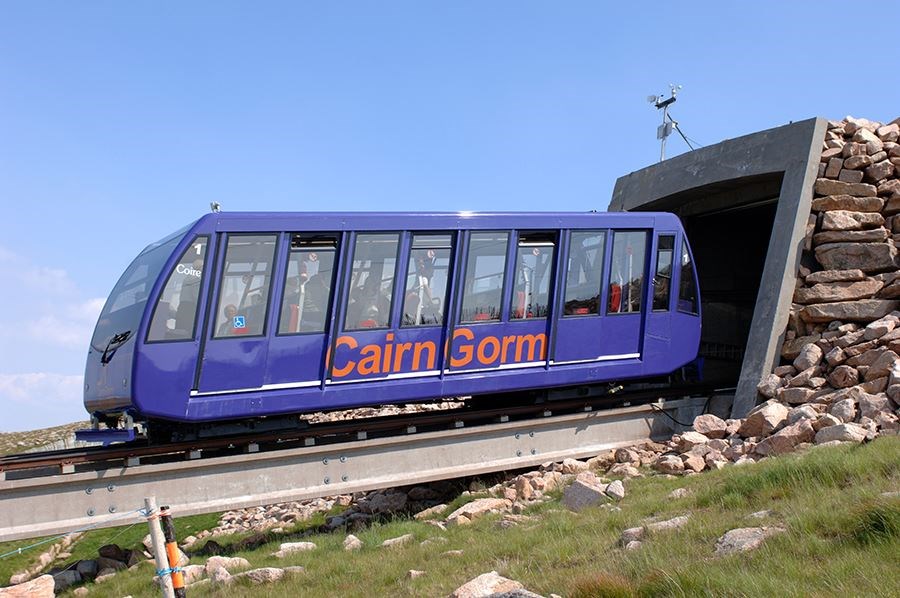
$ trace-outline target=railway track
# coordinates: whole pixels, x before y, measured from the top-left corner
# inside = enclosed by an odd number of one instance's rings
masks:
[[[684,399],[685,388],[638,391],[613,397],[619,407],[609,408],[611,398],[585,398],[483,409],[470,408],[315,424],[298,430],[190,441],[161,446],[138,444],[12,455],[0,459],[0,541],[64,532],[90,525],[120,525],[130,520],[113,517],[141,506],[144,496],[156,496],[184,515],[383,488],[534,466],[547,461],[589,456],[610,448],[666,437],[675,430],[675,420],[689,421],[705,407],[709,393]]]

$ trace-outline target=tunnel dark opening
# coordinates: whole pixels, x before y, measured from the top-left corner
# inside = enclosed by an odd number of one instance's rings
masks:
[[[777,206],[777,198],[746,205],[724,208],[717,211],[696,213],[683,218],[697,267],[702,301],[702,328],[700,354],[704,361],[703,376],[706,381],[721,386],[734,386],[739,377],[760,285]]]

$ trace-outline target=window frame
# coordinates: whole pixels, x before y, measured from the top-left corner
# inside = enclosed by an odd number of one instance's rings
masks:
[[[269,231],[252,231],[250,232],[227,232],[222,240],[223,246],[220,266],[215,283],[215,295],[212,310],[209,314],[212,328],[209,338],[214,341],[234,339],[240,340],[260,338],[268,336],[268,323],[273,296],[274,283],[276,279],[280,245],[283,235],[282,231],[273,232]],[[228,250],[232,237],[255,237],[269,236],[274,237],[275,243],[272,254],[271,272],[269,276],[269,283],[268,296],[265,306],[262,331],[258,334],[246,334],[217,336],[218,310],[223,307],[220,302],[225,269],[228,263]]]
[[[514,266],[512,274],[511,287],[509,296],[506,300],[507,304],[508,322],[525,322],[547,320],[552,317],[554,293],[556,282],[556,262],[559,256],[560,244],[560,231],[556,228],[546,230],[517,230],[512,254]],[[545,308],[546,312],[544,316],[520,317],[515,317],[516,311],[514,305],[516,294],[516,287],[519,271],[519,261],[520,249],[524,247],[551,247],[552,250],[548,264],[548,270],[547,274],[550,278],[548,282]],[[530,237],[545,237],[547,240],[526,240]]]
[[[649,263],[648,255],[652,238],[653,228],[611,228],[609,237],[610,249],[608,259],[609,268],[606,273],[608,277],[604,279],[604,305],[604,316],[625,316],[642,315],[648,313],[646,306],[646,293],[648,285],[646,284],[647,274]],[[623,311],[611,312],[609,303],[610,287],[612,280],[613,262],[615,251],[615,241],[616,233],[644,233],[644,258],[641,271],[642,280],[641,297],[641,308],[637,311]]]
[[[672,282],[674,279],[674,264],[676,241],[676,232],[656,232],[656,249],[654,274],[651,279],[653,288],[650,297],[651,308],[650,313],[667,313],[671,311],[672,297]],[[655,299],[657,279],[660,275],[659,270],[659,261],[661,240],[666,237],[672,238],[671,249],[667,250],[671,252],[670,273],[668,277],[669,281],[668,296],[666,302],[665,308],[655,308]]]
[[[680,237],[679,268],[679,292],[676,298],[676,308],[679,313],[694,316],[700,316],[700,303],[699,282],[697,274],[695,258],[687,242],[686,236],[683,233]],[[682,274],[683,266],[681,263],[681,259],[685,252],[691,261],[690,265],[693,281],[693,291],[692,310],[686,310],[681,307],[681,300]]]
[[[210,265],[210,255],[213,251],[212,235],[208,233],[201,233],[195,235],[178,255],[178,259],[174,264],[155,298],[153,308],[147,323],[147,328],[144,340],[145,344],[179,343],[188,342],[195,342],[201,318],[200,307],[206,303],[205,299],[204,286],[208,294],[209,283],[208,277],[202,276],[194,318],[192,333],[189,338],[181,339],[169,339],[151,340],[150,335],[158,307],[163,294],[171,278],[175,271],[175,267],[180,263],[180,259],[190,247],[194,245],[198,239],[205,238],[207,243],[203,263],[203,273],[207,272]]]
[[[403,265],[404,273],[402,281],[402,294],[404,301],[399,307],[400,314],[397,329],[416,329],[442,327],[447,325],[450,312],[449,307],[453,284],[454,270],[458,236],[456,231],[449,230],[445,231],[432,230],[418,231],[405,231],[407,237],[405,261]],[[409,275],[409,265],[411,261],[415,236],[436,237],[445,235],[450,237],[448,248],[440,247],[440,249],[449,249],[446,286],[444,292],[442,310],[442,322],[438,324],[404,324],[405,315],[404,308],[407,284]]]
[[[339,314],[338,330],[344,332],[361,332],[381,330],[390,330],[395,328],[394,324],[395,298],[397,294],[398,271],[404,243],[405,230],[355,230],[348,242],[346,268],[343,286]],[[391,285],[391,295],[387,325],[368,328],[347,328],[347,319],[350,294],[353,289],[352,283],[354,266],[359,237],[366,235],[396,235],[396,243],[394,275]]]
[[[607,254],[607,244],[609,243],[611,228],[601,229],[569,229],[566,240],[567,249],[565,261],[560,265],[565,267],[565,276],[561,277],[562,295],[560,318],[577,318],[600,317],[604,313],[602,308],[606,294]],[[576,234],[589,234],[602,235],[603,238],[600,245],[603,254],[599,264],[600,272],[597,295],[598,306],[596,311],[580,314],[566,314],[566,308],[568,285],[569,266],[572,253],[572,237]]]
[[[293,231],[287,233],[288,247],[284,264],[284,272],[277,307],[277,320],[275,327],[275,336],[282,337],[313,335],[323,335],[328,333],[330,323],[335,307],[336,286],[339,276],[342,236],[340,232],[324,232],[314,231],[306,233]],[[283,304],[287,289],[290,263],[293,252],[313,249],[302,248],[295,250],[292,246],[292,240],[295,235],[302,237],[317,237],[325,239],[330,238],[334,240],[334,247],[330,249],[334,254],[326,316],[321,331],[280,332]]]
[[[459,270],[460,274],[457,296],[458,301],[456,323],[460,326],[470,326],[487,325],[508,322],[509,318],[506,310],[508,302],[506,298],[509,289],[510,268],[509,270],[510,253],[516,247],[513,243],[516,231],[512,229],[468,229],[465,241],[464,253],[461,257],[463,262]],[[502,233],[507,235],[505,249],[503,253],[504,266],[501,278],[500,298],[498,308],[498,318],[489,320],[463,320],[463,311],[465,307],[466,289],[466,280],[468,275],[469,259],[471,252],[472,237],[477,234],[489,234],[491,233]]]

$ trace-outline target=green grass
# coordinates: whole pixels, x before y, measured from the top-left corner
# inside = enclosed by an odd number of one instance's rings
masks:
[[[491,570],[522,582],[530,590],[546,596],[554,592],[567,597],[692,596],[900,596],[900,499],[881,496],[883,492],[900,490],[900,438],[886,437],[865,445],[822,448],[795,455],[685,478],[648,477],[628,481],[620,512],[599,507],[572,514],[553,500],[526,511],[537,519],[506,530],[497,525],[500,516],[487,516],[470,525],[442,530],[426,523],[403,518],[374,524],[358,534],[365,548],[352,554],[342,550],[343,533],[313,535],[305,539],[318,543],[318,550],[280,560],[270,556],[281,542],[297,538],[277,538],[252,551],[236,551],[256,567],[301,565],[307,573],[264,589],[239,584],[223,589],[193,589],[190,596],[319,596],[445,596],[467,580]],[[759,525],[779,526],[786,529],[752,552],[723,558],[713,558],[716,540],[729,529]],[[668,518],[690,512],[691,520],[684,528],[650,535],[640,550],[626,552],[616,543],[623,529],[638,525],[647,517]],[[96,590],[98,595],[157,596],[157,590],[150,585],[151,566],[120,574]],[[413,533],[416,542],[391,550],[379,547],[383,539]],[[676,487],[690,488],[691,495],[674,501],[666,496]],[[426,570],[425,576],[411,581],[405,577],[408,569]],[[773,510],[773,515],[760,520],[747,516],[761,510]],[[181,518],[177,524],[182,537],[191,518]],[[441,556],[447,550],[464,550],[462,556]],[[422,540],[444,537],[444,541],[421,545]]]

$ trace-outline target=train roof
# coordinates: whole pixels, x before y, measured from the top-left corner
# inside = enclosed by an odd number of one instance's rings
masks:
[[[470,229],[534,229],[611,227],[632,228],[660,228],[681,229],[680,221],[674,214],[663,212],[486,212],[461,211],[457,212],[219,212],[205,215],[196,223],[204,228],[212,226],[216,231],[241,232],[272,230],[409,230]]]

